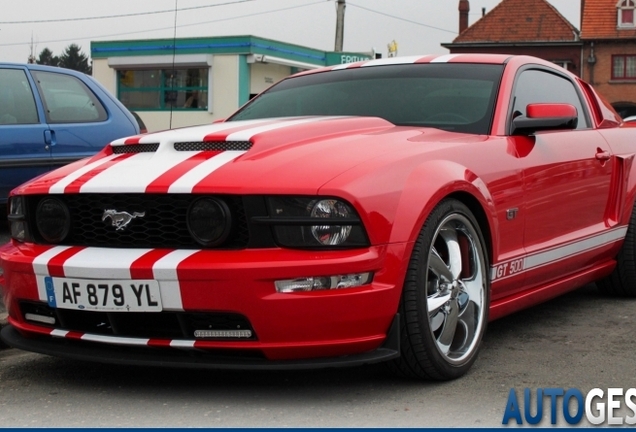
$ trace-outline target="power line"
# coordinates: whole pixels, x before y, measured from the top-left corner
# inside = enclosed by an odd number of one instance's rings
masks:
[[[131,17],[136,16],[151,15],[167,13],[175,13],[175,9],[168,9],[164,10],[145,12],[111,15],[84,17],[38,20],[16,21],[0,21],[0,24],[29,24],[52,23],[60,22],[79,21],[95,20],[119,18]],[[247,2],[256,0],[237,0],[224,3],[209,5],[187,7],[179,9],[178,12],[223,6],[234,4]]]
[[[407,22],[424,27],[433,29],[450,33],[457,34],[457,32],[429,25],[419,22],[392,15],[371,9],[348,2],[347,5],[355,7],[374,13],[402,21]]]
[[[195,23],[179,25],[178,28],[190,27],[239,19],[268,14],[311,6],[324,3],[324,0],[321,0],[302,5],[294,6],[267,11],[241,15]],[[126,32],[94,36],[77,37],[53,40],[39,41],[36,43],[43,44],[65,42],[81,40],[82,39],[99,39],[108,38],[160,31],[173,30],[172,26],[168,27],[164,27],[151,29]],[[18,42],[12,43],[0,44],[0,47],[26,45],[30,44],[30,42]]]

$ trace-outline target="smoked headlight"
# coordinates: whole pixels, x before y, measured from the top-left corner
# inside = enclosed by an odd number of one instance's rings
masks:
[[[273,225],[274,238],[278,244],[285,247],[312,248],[323,248],[364,247],[369,245],[368,239],[359,217],[354,208],[342,199],[326,197],[268,197],[268,204],[269,218],[257,221]]]
[[[230,232],[232,222],[229,209],[226,203],[215,198],[209,198],[205,197],[199,199],[192,203],[188,211],[187,218],[187,224],[189,232],[196,241],[203,246],[208,247],[216,246],[222,243],[226,240]]]
[[[39,202],[36,210],[35,219],[37,229],[42,238],[49,243],[61,243],[66,237],[70,230],[70,214],[66,205],[60,200],[56,198],[44,198]]]

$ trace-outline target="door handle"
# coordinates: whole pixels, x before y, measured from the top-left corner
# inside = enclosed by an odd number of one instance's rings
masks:
[[[49,151],[50,147],[57,145],[56,144],[56,136],[54,131],[52,130],[45,130],[44,133],[45,149]]]
[[[598,161],[604,162],[608,161],[611,157],[610,152],[608,151],[602,150],[601,148],[597,148],[597,152],[595,156]]]

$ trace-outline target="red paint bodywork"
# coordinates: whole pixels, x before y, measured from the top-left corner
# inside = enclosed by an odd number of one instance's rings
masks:
[[[518,70],[531,65],[555,70],[551,63],[528,57],[458,55],[448,62],[505,64],[490,134],[474,135],[446,132],[438,129],[396,126],[380,118],[338,118],[253,135],[251,151],[210,174],[192,190],[197,193],[264,195],[310,195],[340,197],[352,204],[360,215],[371,244],[369,248],[341,251],[310,251],[274,249],[199,252],[182,261],[177,268],[184,310],[218,310],[242,313],[250,319],[258,336],[258,342],[197,342],[196,348],[260,349],[268,359],[309,358],[344,355],[372,350],[380,346],[396,313],[411,252],[427,216],[440,201],[452,196],[468,204],[480,223],[486,240],[493,276],[491,297],[490,320],[557,296],[611,273],[622,242],[621,235],[604,237],[627,227],[634,203],[636,188],[634,129],[622,128],[614,111],[590,87],[563,70],[584,96],[592,126],[586,130],[540,132],[533,136],[507,136],[511,118],[510,99]],[[49,332],[24,321],[16,305],[18,299],[38,300],[32,260],[49,247],[15,242],[0,251],[5,283],[4,298],[9,310],[10,324],[25,334]],[[276,293],[273,281],[318,275],[345,274],[374,271],[373,283],[356,289],[288,294]],[[13,194],[40,194],[64,176],[88,163],[83,160],[16,189]],[[145,278],[152,276],[152,264],[170,251],[165,250],[137,263],[132,277]],[[49,263],[50,275],[63,275],[68,252]],[[521,260],[534,260],[539,264],[514,273]],[[218,133],[205,138],[210,141],[224,139]],[[600,161],[596,155],[606,151],[610,158]],[[157,184],[155,191],[166,191],[170,178],[164,186]],[[91,160],[109,155],[110,147]],[[166,342],[152,340],[150,345],[161,346]],[[126,142],[134,145],[140,138],[135,136]],[[430,62],[436,56],[427,56],[420,62]],[[516,209],[515,218],[510,217],[510,209]]]

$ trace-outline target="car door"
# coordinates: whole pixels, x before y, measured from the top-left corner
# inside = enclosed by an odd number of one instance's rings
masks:
[[[552,70],[528,68],[517,73],[513,94],[511,119],[519,115],[525,115],[528,104],[566,103],[575,107],[578,114],[578,124],[575,130],[546,130],[535,133],[531,136],[511,137],[516,141],[524,141],[531,146],[524,160],[523,178],[525,223],[524,235],[526,282],[526,288],[563,278],[592,267],[598,257],[598,252],[607,241],[606,209],[611,201],[610,196],[612,173],[609,147],[598,131],[591,127],[591,121],[579,89],[567,76]]]
[[[32,74],[36,83],[44,105],[46,118],[50,131],[50,142],[53,167],[61,166],[79,159],[93,155],[112,140],[127,133],[116,134],[118,127],[114,127],[112,118],[101,101],[95,94],[79,77],[64,73],[36,70],[31,70]],[[127,134],[135,132],[131,125]]]
[[[51,148],[46,144],[46,140],[49,135],[49,128],[43,117],[41,107],[39,108],[35,90],[26,68],[18,66],[0,65],[0,204],[6,203],[9,192],[18,185],[51,169]]]

